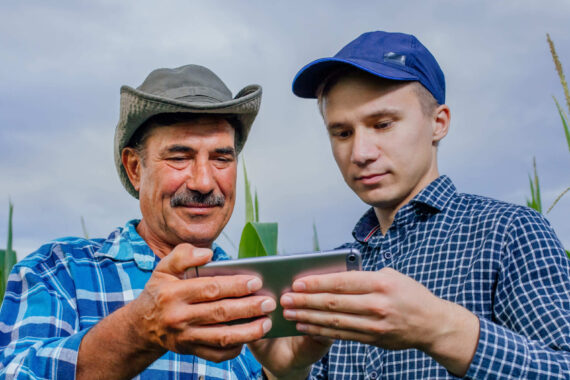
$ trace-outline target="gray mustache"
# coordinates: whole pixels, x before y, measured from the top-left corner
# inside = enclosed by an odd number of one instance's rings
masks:
[[[170,202],[172,207],[184,206],[189,207],[194,206],[198,206],[217,207],[215,206],[223,207],[225,203],[225,197],[222,195],[217,195],[211,192],[204,194],[194,190],[187,189],[187,190],[183,192],[179,192],[175,193]]]

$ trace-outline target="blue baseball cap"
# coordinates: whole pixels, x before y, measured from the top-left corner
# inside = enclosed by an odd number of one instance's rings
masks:
[[[294,79],[292,88],[295,95],[304,98],[317,98],[316,92],[318,87],[330,74],[341,66],[349,65],[369,73],[389,80],[406,81],[418,81],[432,94],[439,104],[445,104],[445,82],[444,75],[439,65],[434,57],[424,45],[413,35],[380,31],[376,31],[363,34],[348,44],[332,57],[318,59],[304,66],[297,74]]]

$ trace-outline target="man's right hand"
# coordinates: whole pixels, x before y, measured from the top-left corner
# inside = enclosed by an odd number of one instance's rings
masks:
[[[243,344],[262,338],[271,328],[271,320],[263,316],[274,310],[277,304],[271,297],[251,295],[262,287],[261,280],[255,276],[241,275],[184,279],[184,273],[190,268],[204,264],[211,260],[212,253],[211,249],[197,248],[189,244],[179,244],[173,251],[160,261],[139,297],[102,320],[89,331],[82,340],[78,356],[77,379],[96,378],[116,379],[131,378],[141,372],[167,351],[195,355],[208,360],[218,362],[231,359],[240,354]],[[229,325],[224,322],[261,317],[249,322]]]
[[[271,328],[270,318],[260,318],[250,322],[227,326],[224,322],[262,316],[274,310],[276,305],[274,300],[265,296],[251,296],[263,286],[261,280],[254,276],[243,275],[210,277],[184,279],[184,273],[190,268],[204,264],[210,261],[212,254],[211,249],[197,248],[189,244],[180,244],[158,264],[142,293],[132,304],[136,332],[148,345],[149,349],[162,349],[184,354],[191,354],[216,362],[227,360],[239,355],[243,344],[262,338]]]

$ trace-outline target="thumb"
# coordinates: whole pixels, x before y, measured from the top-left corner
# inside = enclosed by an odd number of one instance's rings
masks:
[[[179,277],[185,273],[190,268],[197,266],[203,265],[210,261],[213,254],[212,250],[208,248],[199,248],[187,243],[183,243],[178,245],[165,257],[159,262],[155,270],[156,271],[167,273]]]

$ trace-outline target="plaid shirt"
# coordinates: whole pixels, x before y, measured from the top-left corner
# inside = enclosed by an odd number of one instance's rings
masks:
[[[390,267],[420,282],[437,296],[464,306],[480,318],[479,342],[466,378],[479,379],[570,379],[570,263],[559,241],[545,219],[533,210],[473,195],[457,194],[454,185],[447,177],[442,176],[426,187],[409,203],[400,209],[386,235],[382,235],[373,209],[369,210],[359,221],[353,232],[356,242],[346,245],[362,250],[364,270],[375,271],[385,267]],[[436,379],[455,378],[447,370],[421,351],[413,349],[393,351],[350,341],[336,341],[326,356],[312,368],[311,379]]]
[[[95,239],[63,238],[45,245],[16,265],[10,276],[7,289],[0,313],[0,378],[35,379],[74,379],[80,341],[89,329],[104,317],[133,300],[140,294],[159,260],[136,231],[135,227],[138,221],[134,220],[111,233],[108,239]],[[234,359],[220,363],[213,363],[194,356],[168,352],[135,378],[142,379],[251,379],[261,377],[261,367],[245,346],[243,352]],[[220,247],[214,247],[214,260],[229,259]]]

